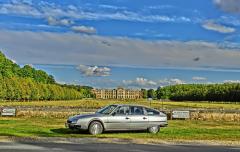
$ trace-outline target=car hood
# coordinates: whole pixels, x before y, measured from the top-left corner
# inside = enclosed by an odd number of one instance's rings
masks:
[[[69,118],[70,121],[72,121],[80,119],[89,118],[94,117],[98,117],[102,115],[98,113],[93,113],[95,114],[86,114],[76,115]]]

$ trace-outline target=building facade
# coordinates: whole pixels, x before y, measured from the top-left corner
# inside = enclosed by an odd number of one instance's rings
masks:
[[[95,93],[96,99],[117,99],[121,100],[128,99],[141,99],[143,96],[142,91],[138,90],[128,89],[120,88],[120,87],[116,89],[93,89],[92,91],[94,95]]]

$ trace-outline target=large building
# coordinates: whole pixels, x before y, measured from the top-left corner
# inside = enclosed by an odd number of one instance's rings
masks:
[[[92,91],[95,95],[97,100],[98,99],[118,99],[122,100],[127,99],[141,99],[142,97],[142,91],[138,90],[129,89],[125,89],[120,87],[116,89],[93,89]]]

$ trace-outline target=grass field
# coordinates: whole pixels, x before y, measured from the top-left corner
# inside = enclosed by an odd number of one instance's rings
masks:
[[[106,105],[120,103],[145,105],[150,106],[150,102],[145,100],[129,101],[103,100],[86,99],[81,100],[69,101],[47,101],[25,102],[8,102],[0,101],[0,107],[24,107],[48,109],[49,108],[70,109],[70,112],[56,111],[20,111],[18,117],[0,117],[0,136],[29,137],[76,137],[80,138],[85,137],[93,137],[87,133],[81,132],[71,131],[65,128],[64,125],[67,116],[75,114],[71,108],[78,109],[97,109]],[[167,140],[171,141],[182,140],[202,140],[231,141],[240,142],[240,123],[238,114],[230,115],[220,114],[224,117],[217,119],[214,117],[223,117],[218,114],[213,114],[211,113],[195,118],[199,120],[187,120],[183,121],[179,120],[170,120],[168,128],[162,128],[161,132],[155,135],[144,132],[131,132],[119,133],[121,132],[106,133],[96,136],[100,138],[119,138],[136,139]],[[219,103],[197,102],[178,102],[166,101],[162,102],[158,101],[152,101],[151,106],[157,109],[165,109],[169,110],[174,109],[184,109],[188,108],[233,110],[240,110],[240,104],[228,103]]]
[[[134,104],[138,104],[143,105],[150,106],[150,102],[146,100],[137,100],[127,101],[107,100],[86,99],[81,100],[61,101],[45,101],[25,102],[12,102],[2,101],[0,102],[0,106],[15,106],[15,107],[19,106],[40,107],[53,107],[72,108],[76,108],[97,109],[104,106],[111,104],[119,103]],[[232,103],[219,103],[199,102],[182,102],[162,101],[164,102],[156,101],[151,101],[151,106],[158,109],[164,109],[189,108],[211,109],[215,109],[234,110],[239,110],[240,108],[240,104]]]
[[[141,139],[150,139],[173,140],[206,140],[229,141],[240,141],[240,122],[227,122],[205,121],[190,121],[170,120],[168,128],[162,128],[160,132],[156,135],[143,132],[131,132],[119,133],[115,132],[111,133],[105,133],[96,137],[115,138]],[[66,119],[39,118],[6,118],[0,117],[0,136],[6,136],[29,137],[89,137],[93,137],[85,132],[71,131],[64,127],[64,123]]]

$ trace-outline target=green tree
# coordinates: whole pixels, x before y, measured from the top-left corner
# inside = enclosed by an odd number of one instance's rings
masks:
[[[155,99],[156,95],[155,97],[155,93],[154,89],[149,89],[147,92],[148,99],[149,98]]]
[[[148,98],[148,93],[146,89],[141,89],[142,95],[143,93],[143,97],[144,99]]]
[[[161,99],[162,97],[161,87],[158,87],[156,91],[156,95],[157,99]]]

